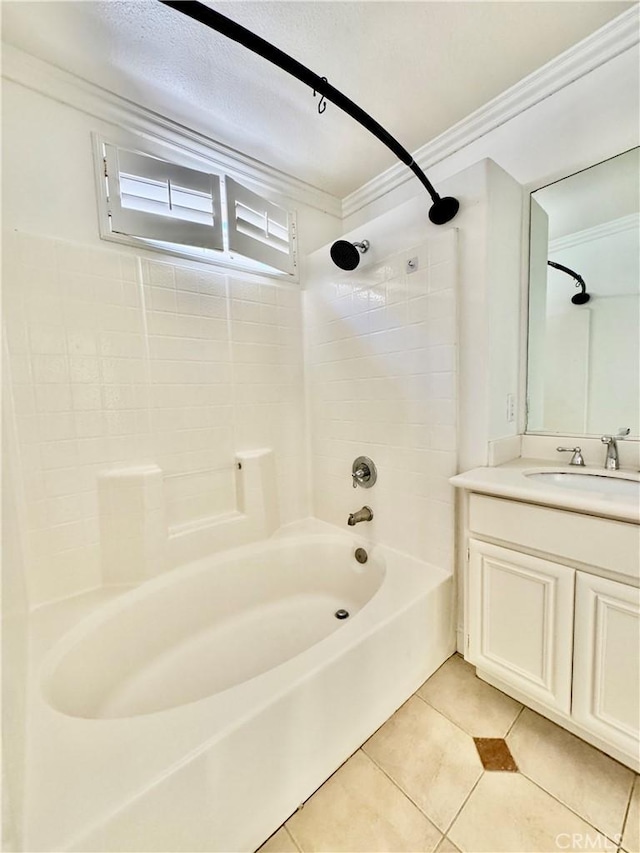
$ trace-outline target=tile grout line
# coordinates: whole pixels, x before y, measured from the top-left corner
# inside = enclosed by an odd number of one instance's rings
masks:
[[[560,805],[568,810],[589,826],[593,828],[598,834],[603,836],[609,840],[617,846],[617,842],[606,832],[600,829],[589,820],[578,812],[573,808],[546,789],[542,785],[522,771],[517,771],[525,778],[546,794],[556,801]]]
[[[286,822],[282,824],[282,828],[286,831],[285,832],[289,837],[296,848],[300,853],[304,853],[303,849],[297,842],[290,830],[286,825]]]
[[[438,832],[444,837],[445,834],[435,822],[425,811],[387,772],[372,756],[361,747],[361,750],[374,765],[398,790],[406,799],[410,801]],[[440,844],[441,840],[437,843]]]
[[[480,775],[476,781],[448,826],[444,834],[444,836],[448,838],[448,834],[460,815],[463,809],[466,805],[475,790],[483,777],[489,772],[483,769]]]
[[[627,826],[626,826],[630,810],[636,784],[639,784],[640,780],[640,775],[636,774],[635,773],[631,786],[628,800],[622,824],[618,846],[622,848],[625,833]]]
[[[291,829],[286,825],[287,821],[291,818],[288,818],[282,825],[291,838],[293,842],[295,847],[301,852],[299,853],[304,853],[302,846],[298,842],[294,834]],[[296,812],[292,813],[295,814]]]
[[[473,735],[468,731],[460,726],[461,725],[418,693],[417,691],[414,695],[433,710],[440,714],[451,723],[457,727],[461,731],[472,739],[480,736]],[[521,706],[509,728],[506,734],[501,737],[505,740],[508,735],[526,706],[525,706],[518,702]],[[517,699],[512,701],[517,702]],[[506,696],[508,694],[502,694]]]
[[[521,705],[520,710],[514,719],[508,730],[504,736],[505,743],[507,738],[523,713],[525,709],[526,705]]]

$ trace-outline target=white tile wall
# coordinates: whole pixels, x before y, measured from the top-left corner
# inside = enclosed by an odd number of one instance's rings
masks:
[[[96,475],[107,469],[156,463],[171,476],[164,480],[168,522],[172,527],[228,511],[235,506],[234,452],[259,447],[273,447],[276,458],[281,517],[285,523],[308,514],[299,474],[304,446],[304,408],[300,290],[236,279],[190,265],[126,254],[112,248],[98,249],[31,235],[7,233],[3,241],[4,314],[21,477],[24,484],[27,524],[27,579],[31,604],[74,593],[101,583]]]
[[[305,294],[305,317],[308,330],[308,368],[313,459],[315,515],[344,528],[349,513],[367,504],[374,510],[374,521],[358,525],[358,533],[442,566],[452,567],[454,516],[453,491],[447,480],[456,472],[456,231],[448,230],[432,237],[429,242],[349,273],[325,269],[315,274]],[[371,457],[378,467],[378,483],[370,490],[351,488],[351,464],[361,453]],[[418,257],[418,271],[405,274],[406,259]]]

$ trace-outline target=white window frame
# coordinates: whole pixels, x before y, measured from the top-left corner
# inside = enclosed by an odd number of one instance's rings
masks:
[[[223,173],[188,168],[165,159],[162,155],[141,150],[129,142],[119,146],[96,133],[92,134],[95,165],[99,228],[101,239],[168,255],[186,258],[225,269],[229,273],[247,273],[269,280],[298,283],[296,212],[276,205]],[[219,248],[195,246],[179,241],[174,235],[188,236],[200,231],[199,224],[125,208],[120,204],[119,191],[115,192],[113,177],[109,182],[106,153],[109,148],[126,152],[134,157],[151,158],[158,162],[159,174],[167,174],[167,168],[173,170],[177,180],[188,180],[190,172],[196,188],[203,179],[212,179],[214,214],[214,224],[206,241],[213,243],[220,237]],[[261,209],[277,221],[282,222],[284,213],[288,226],[289,252],[275,251],[261,240],[255,240],[239,232],[228,216],[230,203],[227,194],[227,184],[231,187],[232,205],[239,194],[243,203],[261,204]],[[136,225],[155,220],[158,224],[161,219],[167,219],[167,238],[163,241],[161,236],[143,237],[125,232],[139,230]],[[111,170],[120,168],[111,155]]]

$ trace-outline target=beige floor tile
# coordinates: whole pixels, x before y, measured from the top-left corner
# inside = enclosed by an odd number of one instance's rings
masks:
[[[363,749],[408,795],[442,831],[446,830],[482,772],[482,766],[472,738],[435,710],[420,699],[414,696],[391,717],[364,745]]]
[[[447,834],[451,841],[466,853],[556,853],[560,850],[604,850],[609,842],[587,823],[519,773],[485,773]],[[581,846],[575,845],[576,838]]]
[[[522,705],[475,676],[475,668],[466,662],[458,655],[453,655],[425,683],[418,691],[418,695],[474,737],[504,737],[517,716]]]
[[[634,775],[632,771],[552,722],[530,710],[525,708],[509,735],[507,741],[520,771],[538,784],[602,832],[612,838],[621,833]]]
[[[436,853],[460,853],[459,849],[447,838],[444,836],[441,842],[436,851]]]
[[[256,853],[298,853],[299,849],[291,837],[287,829],[283,826],[262,845]]]
[[[307,802],[302,810],[295,813],[287,822],[286,826],[299,847],[306,853],[321,851],[353,853],[417,851],[434,851],[442,835],[365,754],[359,751],[346,762]]]
[[[627,853],[640,853],[640,776],[636,775],[634,788],[624,830],[622,841],[622,845]]]

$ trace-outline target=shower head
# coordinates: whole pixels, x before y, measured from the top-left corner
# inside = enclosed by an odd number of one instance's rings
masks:
[[[575,294],[571,299],[572,304],[581,305],[587,303],[591,298],[589,294],[583,289],[580,293]]]
[[[580,292],[576,294],[571,298],[571,302],[576,305],[581,305],[585,304],[590,300],[590,296],[586,291],[586,285],[582,276],[571,269],[557,262],[548,260],[548,265],[569,275],[574,278],[576,283],[575,286],[580,288]]]
[[[453,219],[457,213],[460,205],[458,200],[452,197],[439,197],[433,204],[430,209],[428,215],[431,222],[437,225],[445,224]]]
[[[369,249],[370,245],[368,240],[352,243],[345,240],[338,240],[331,246],[330,253],[333,262],[341,269],[350,271],[356,268],[360,261],[360,253],[363,254]]]

